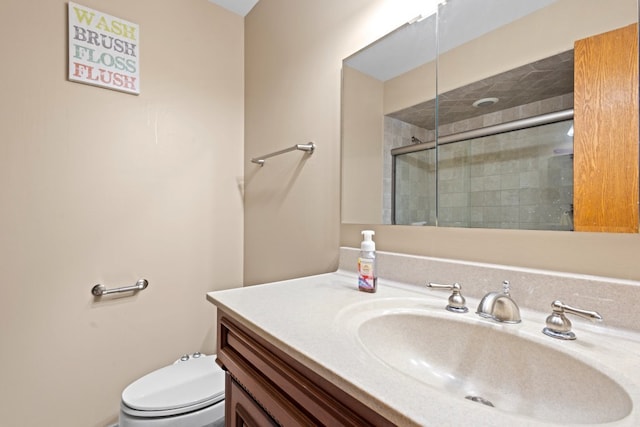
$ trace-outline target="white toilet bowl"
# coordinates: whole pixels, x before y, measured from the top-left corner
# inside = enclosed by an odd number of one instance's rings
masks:
[[[215,355],[191,358],[157,370],[146,375],[129,385],[122,393],[121,408],[119,419],[119,427],[212,427],[224,426],[224,395],[225,373],[215,362]]]

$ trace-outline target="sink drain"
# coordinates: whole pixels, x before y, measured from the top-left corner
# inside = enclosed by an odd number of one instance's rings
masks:
[[[464,398],[472,401],[481,403],[487,406],[494,407],[494,405],[490,401],[479,396],[473,396],[469,395]]]

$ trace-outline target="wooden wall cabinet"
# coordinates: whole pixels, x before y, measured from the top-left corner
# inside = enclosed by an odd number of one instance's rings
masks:
[[[230,315],[218,308],[218,337],[217,362],[227,372],[225,409],[227,426],[341,426],[392,426],[393,424],[379,414],[302,364],[280,349],[251,331]]]
[[[638,72],[638,24],[625,27],[584,39],[575,42],[574,97],[574,225],[575,231],[592,231],[638,233],[639,214],[638,210],[639,186]]]

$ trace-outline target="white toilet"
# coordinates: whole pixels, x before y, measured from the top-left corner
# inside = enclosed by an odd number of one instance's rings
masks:
[[[224,399],[225,373],[215,362],[215,355],[206,356],[195,353],[189,356],[184,356],[174,364],[157,370],[146,375],[129,385],[122,393],[121,408],[119,419],[119,427],[212,427],[224,426]]]

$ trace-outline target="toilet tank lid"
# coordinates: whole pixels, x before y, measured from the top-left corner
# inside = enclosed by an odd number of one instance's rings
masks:
[[[225,376],[224,372],[215,362],[215,355],[198,358],[164,367],[150,373],[132,383],[123,391],[122,396],[123,403],[129,407],[137,410],[152,411],[175,409],[196,405],[210,400],[214,403],[224,398],[224,390]]]

